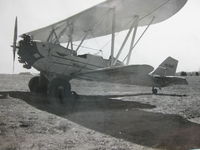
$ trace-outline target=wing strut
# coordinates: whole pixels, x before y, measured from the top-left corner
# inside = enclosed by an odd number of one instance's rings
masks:
[[[81,46],[88,35],[89,31],[87,31],[80,43],[77,48],[76,51],[77,52]]]
[[[135,16],[133,21],[132,22],[131,26],[122,44],[122,45],[119,50],[117,55],[113,64],[114,66],[116,64],[119,57],[128,39],[133,29],[135,22],[135,17],[137,16]]]
[[[54,28],[53,26],[51,32],[48,37],[47,42],[52,42],[53,44],[53,40],[55,40],[54,43],[59,43],[59,35],[58,37],[56,33]],[[52,38],[55,37],[55,39]]]
[[[127,63],[126,62],[127,66],[129,64],[132,52],[133,49],[132,48],[134,44],[135,39],[137,31],[137,29],[139,21],[139,16],[136,16],[136,18],[134,26],[134,30],[131,42],[130,49],[128,54]]]
[[[70,39],[67,44],[66,48],[69,49],[73,50],[73,43]],[[70,49],[69,47],[70,45]]]
[[[70,41],[71,49],[73,52],[73,44],[72,40]]]
[[[55,42],[53,43],[57,43],[55,44],[59,43],[59,39],[54,29],[53,28],[53,32],[55,37]]]
[[[133,50],[143,36],[153,22],[155,18],[154,16],[153,16],[150,22],[143,32],[133,46],[132,46],[131,50]],[[127,59],[128,55],[124,58],[123,62]]]
[[[115,38],[115,29],[116,21],[115,8],[112,8],[112,35],[111,39],[112,37],[111,49],[110,62],[111,60],[110,65],[112,66],[114,58],[114,52]]]
[[[52,29],[47,39],[47,43],[48,41],[49,43],[52,38],[53,33],[53,29]]]
[[[73,37],[72,36],[74,31],[72,22],[69,26],[70,32],[69,36],[69,40],[71,48],[72,51],[73,49]]]
[[[63,30],[59,33],[58,38],[60,41],[61,36],[65,33],[68,27],[67,22],[66,25]]]

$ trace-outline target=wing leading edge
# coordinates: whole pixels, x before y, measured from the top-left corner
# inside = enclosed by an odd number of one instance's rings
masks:
[[[32,36],[34,40],[39,40],[44,42],[48,41],[50,37],[58,38],[60,43],[65,43],[69,41],[79,41],[87,34],[86,39],[95,38],[95,37],[104,36],[112,33],[112,26],[113,8],[115,8],[116,24],[115,23],[116,33],[130,28],[132,22],[135,16],[139,16],[140,21],[139,22],[139,26],[143,26],[148,24],[154,16],[154,24],[165,20],[169,18],[179,11],[185,4],[188,0],[108,0],[84,11],[66,19],[56,23],[40,29],[31,32],[25,33]]]

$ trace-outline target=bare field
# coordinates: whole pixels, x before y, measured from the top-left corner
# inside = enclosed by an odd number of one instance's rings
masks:
[[[143,87],[101,83],[73,80],[72,82],[72,89],[79,93],[80,97],[78,100],[70,99],[64,104],[60,105],[52,102],[48,97],[40,95],[31,94],[28,90],[28,81],[33,76],[25,75],[0,75],[0,150],[25,150],[29,149],[34,150],[53,150],[57,149],[88,150],[151,150],[155,149],[172,150],[188,150],[194,148],[200,148],[200,77],[188,77],[189,86],[175,86],[162,89],[159,95],[152,95],[150,87]]]

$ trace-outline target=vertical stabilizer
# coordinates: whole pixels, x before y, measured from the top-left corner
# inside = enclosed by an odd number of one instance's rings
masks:
[[[178,60],[175,59],[171,57],[169,57],[163,61],[159,66],[152,74],[152,75],[167,76],[175,76],[176,71],[178,63]]]

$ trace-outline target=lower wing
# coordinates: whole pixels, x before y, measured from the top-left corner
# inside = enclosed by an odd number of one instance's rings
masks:
[[[149,73],[153,71],[153,67],[148,65],[131,65],[127,66],[118,66],[106,68],[99,69],[87,72],[80,73],[76,74],[73,74],[73,78],[75,78],[93,81],[97,81],[114,83],[127,84],[142,85],[146,85],[149,81],[150,83],[151,79],[149,75]]]

